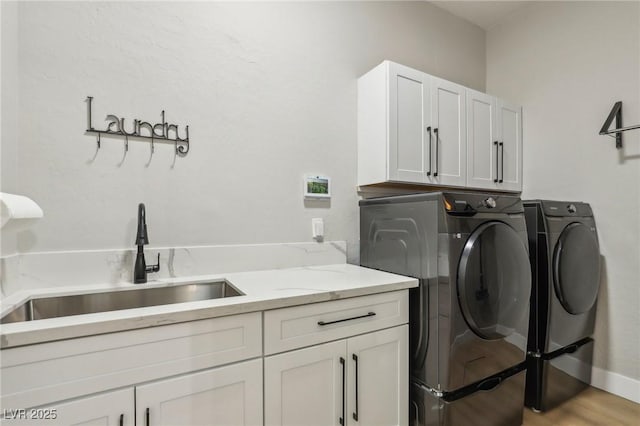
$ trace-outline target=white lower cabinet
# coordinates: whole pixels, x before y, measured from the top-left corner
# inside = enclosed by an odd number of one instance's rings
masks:
[[[2,350],[0,361],[2,379],[0,406],[7,409],[0,420],[3,426],[23,424],[21,417],[29,417],[32,412],[41,419],[25,424],[128,426],[169,425],[262,425],[262,313],[250,313],[45,343]],[[56,411],[55,417],[44,418],[47,409]],[[148,407],[150,424],[145,413]]]
[[[406,425],[408,421],[408,325],[403,325],[350,338],[266,357],[264,366],[265,380],[265,425],[309,426],[314,425]]]
[[[262,425],[262,359],[257,359],[227,366],[156,382],[136,387],[136,424],[147,426],[204,425],[208,426],[247,425]]]
[[[408,425],[408,325],[402,326],[367,334],[352,338],[347,341],[348,361],[347,378],[348,390],[347,406],[348,410],[347,425]]]
[[[343,376],[346,381],[346,339],[341,341],[314,346],[277,355],[266,357],[264,363],[265,389],[265,425],[325,426],[336,424],[342,415],[344,397]]]
[[[135,409],[134,404],[134,387],[108,392],[94,396],[74,400],[50,408],[56,410],[57,414],[56,424],[64,425],[85,426],[101,425],[108,426],[133,426]],[[41,420],[41,424],[51,424],[48,420]]]
[[[3,418],[0,424],[9,426],[35,426],[40,425],[63,426],[135,426],[135,410],[134,387],[129,388],[106,392],[100,394],[74,399],[66,402],[35,408],[17,410],[12,408],[3,408]]]
[[[170,426],[185,425],[222,426],[263,425],[262,370],[262,358],[154,382],[147,384],[75,399],[67,402],[32,409],[28,409],[24,412],[6,413],[2,424],[26,426],[43,424],[61,426]]]
[[[151,426],[185,426],[294,425],[406,425],[408,412],[408,290],[383,293],[177,324],[52,342],[3,350],[0,358],[2,425]]]

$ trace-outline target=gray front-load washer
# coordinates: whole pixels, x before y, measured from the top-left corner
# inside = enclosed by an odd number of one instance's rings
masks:
[[[518,197],[508,195],[447,192],[398,196],[364,200],[360,202],[361,265],[419,278],[420,286],[410,291],[410,416],[413,425],[521,425],[524,396],[524,375],[529,302],[531,279],[523,205]]]

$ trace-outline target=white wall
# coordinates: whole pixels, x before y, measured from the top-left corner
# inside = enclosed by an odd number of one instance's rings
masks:
[[[19,81],[18,60],[18,10],[17,3],[11,2],[2,2],[0,6],[0,64],[0,91],[1,95],[0,116],[0,136],[2,143],[0,151],[0,192],[16,192],[18,184],[17,180],[18,118],[18,107],[19,103],[18,96]],[[16,252],[16,235],[3,233],[0,237],[0,252],[10,254]]]
[[[523,105],[524,145],[524,198],[534,198],[587,201],[592,205],[596,218],[604,266],[595,333],[595,366],[636,380],[640,378],[640,242],[640,130],[624,132],[624,148],[616,151],[614,140],[597,134],[615,101],[623,101],[623,125],[640,124],[640,2],[541,2],[524,9],[487,33],[487,91]],[[639,397],[637,380],[633,393]]]
[[[24,252],[131,247],[134,243],[136,204],[146,202],[151,246],[166,246],[311,241],[311,217],[325,217],[326,240],[347,240],[350,260],[358,260],[358,215],[356,187],[356,78],[387,58],[483,91],[485,80],[485,31],[424,2],[221,3],[113,2],[23,2],[18,5],[18,45],[20,78],[19,137],[2,140],[3,152],[18,143],[18,190],[38,202],[46,215],[33,229],[18,234],[18,251]],[[172,145],[158,145],[152,158],[149,143],[131,141],[126,157],[122,140],[104,140],[98,153],[94,137],[85,135],[87,95],[94,96],[94,127],[103,128],[106,114],[155,122],[164,108],[169,122],[190,126],[191,152],[184,158],[174,158]],[[303,203],[302,176],[307,172],[332,176],[333,196],[330,203]]]

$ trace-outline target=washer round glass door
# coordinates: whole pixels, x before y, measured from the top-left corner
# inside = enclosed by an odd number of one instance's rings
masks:
[[[598,293],[600,277],[600,256],[598,242],[594,232],[582,223],[575,222],[570,224],[562,231],[555,249],[553,262],[554,284],[556,294],[565,310],[572,314],[579,314],[589,311],[594,304]]]
[[[485,339],[500,339],[512,334],[528,311],[531,283],[530,265],[526,246],[515,230],[502,222],[487,222],[476,229],[467,240],[460,259],[458,270],[458,296],[463,315],[468,325],[476,334]]]

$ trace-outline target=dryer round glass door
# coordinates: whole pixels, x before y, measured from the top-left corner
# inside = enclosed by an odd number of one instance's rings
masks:
[[[589,311],[596,301],[600,279],[600,259],[599,246],[595,233],[582,223],[575,222],[568,225],[561,234],[555,248],[553,263],[554,285],[556,294],[565,310],[572,314],[580,314]]]
[[[501,222],[487,222],[476,229],[470,236],[465,245],[459,262],[457,286],[460,305],[466,322],[476,334],[485,339],[500,339],[512,334],[517,327],[522,324],[523,318],[528,312],[531,283],[530,266],[527,249],[524,242],[513,228]]]

